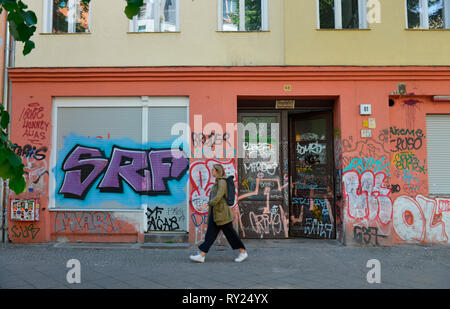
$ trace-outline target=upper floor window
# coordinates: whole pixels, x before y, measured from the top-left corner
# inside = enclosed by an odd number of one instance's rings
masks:
[[[219,10],[218,14],[219,18],[218,27],[219,31],[263,31],[268,30],[268,5],[267,0],[219,0],[218,4]]]
[[[367,29],[367,0],[318,0],[319,28],[322,29]]]
[[[179,0],[144,0],[144,4],[138,15],[134,17],[130,25],[130,32],[172,32],[179,31]]]
[[[406,0],[407,8],[407,17],[408,29],[450,29],[450,0]]]
[[[46,19],[45,32],[50,33],[81,33],[90,31],[89,25],[90,21],[90,16],[89,3],[82,0],[48,0],[45,2],[46,10],[45,8],[46,14],[44,21]]]

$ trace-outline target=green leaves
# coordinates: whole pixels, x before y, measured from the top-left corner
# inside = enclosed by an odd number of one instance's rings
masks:
[[[7,129],[10,119],[9,115],[6,111],[2,111],[1,113],[0,111],[1,121],[0,119],[0,124],[2,129]]]
[[[5,130],[6,130],[10,121],[10,117],[8,112],[4,110],[4,106],[0,103],[0,172],[0,178],[5,180],[9,179],[9,188],[17,194],[22,193],[26,187],[26,183],[24,177],[24,165],[21,160],[8,145],[13,144],[8,140],[8,136]]]
[[[139,13],[141,6],[143,6],[143,0],[126,0],[127,4],[127,5],[125,8],[125,13],[128,18],[131,19]]]
[[[30,39],[36,30],[37,18],[34,12],[29,10],[25,11],[28,7],[27,5],[20,0],[0,0],[0,6],[9,13],[7,19],[9,23],[9,30],[15,41],[19,41],[25,43],[24,45],[23,54],[25,55],[31,52],[32,49],[34,49],[35,45]]]

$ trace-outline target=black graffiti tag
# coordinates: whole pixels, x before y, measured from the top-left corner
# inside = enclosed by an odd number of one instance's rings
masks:
[[[168,231],[172,231],[177,230],[180,228],[176,217],[174,216],[168,219],[169,218],[163,218],[161,215],[164,209],[165,208],[156,207],[152,210],[151,208],[147,208],[148,228],[148,230]]]

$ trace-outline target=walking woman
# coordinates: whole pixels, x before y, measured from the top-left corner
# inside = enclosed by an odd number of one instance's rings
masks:
[[[229,207],[226,201],[227,195],[227,185],[225,177],[225,172],[223,166],[219,164],[214,164],[212,173],[216,180],[215,184],[210,194],[210,201],[199,208],[202,211],[208,207],[208,224],[204,242],[198,247],[200,251],[197,255],[191,255],[190,259],[196,262],[204,263],[205,259],[205,256],[216,239],[220,230],[222,230],[233,250],[239,249],[240,253],[238,257],[233,261],[238,262],[243,262],[248,256],[244,245],[234,229],[232,225],[234,218],[234,216],[230,206]]]

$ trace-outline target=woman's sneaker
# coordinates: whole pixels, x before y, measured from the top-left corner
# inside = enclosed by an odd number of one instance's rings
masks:
[[[248,257],[248,255],[246,251],[244,253],[240,253],[238,257],[233,261],[237,262],[241,262],[247,259]]]
[[[190,258],[191,260],[196,262],[203,263],[205,260],[205,256],[202,256],[201,253],[196,254],[198,255],[191,255]]]

